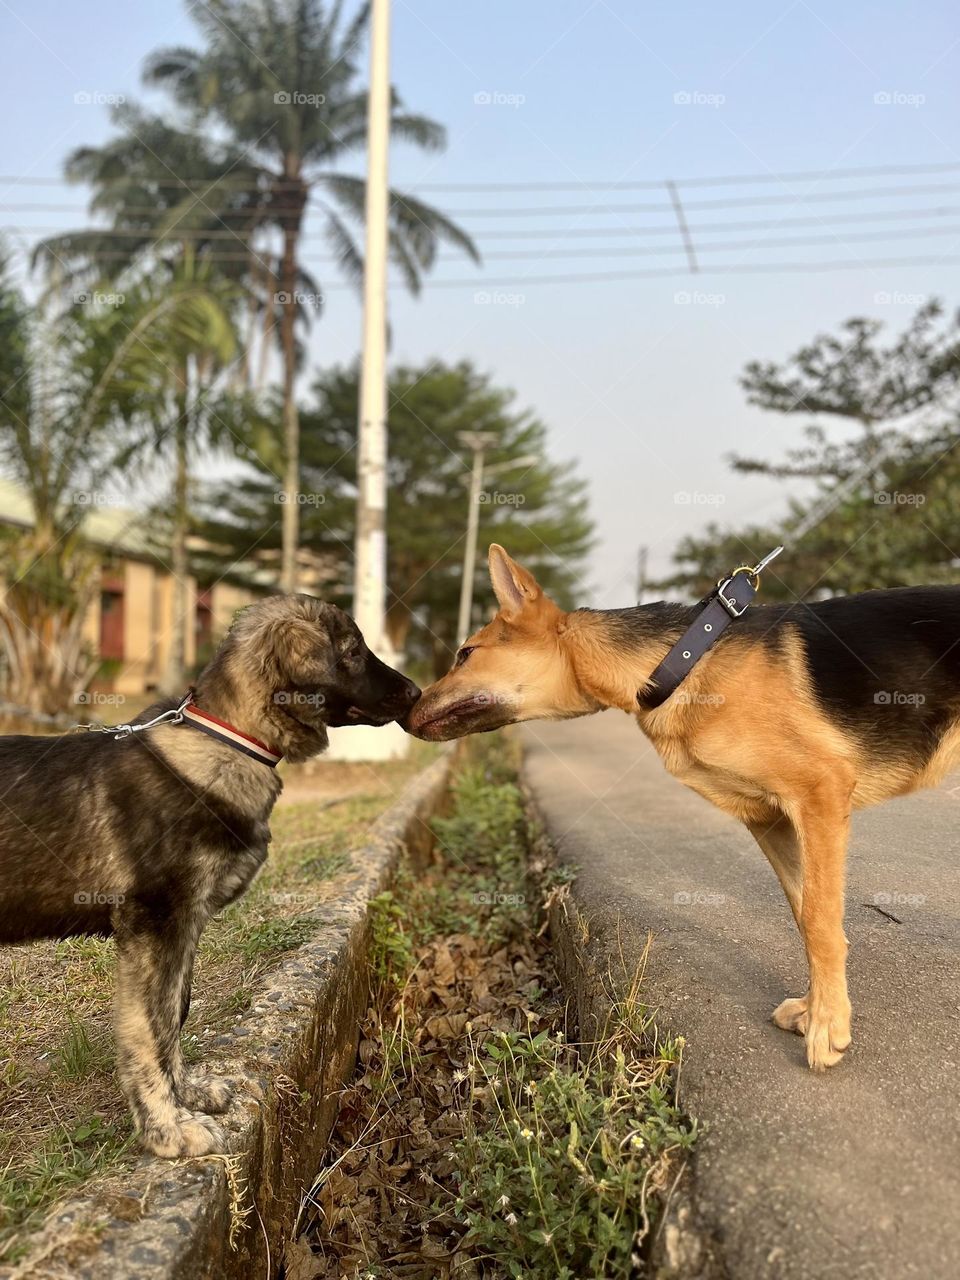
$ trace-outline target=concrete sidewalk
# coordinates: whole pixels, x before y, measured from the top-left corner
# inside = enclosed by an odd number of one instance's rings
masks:
[[[653,932],[645,991],[662,1027],[686,1036],[682,1104],[709,1127],[696,1148],[695,1202],[733,1280],[767,1277],[953,1280],[960,1272],[960,792],[956,777],[939,791],[921,793],[855,816],[847,899],[850,992],[854,1008],[854,1041],[842,1064],[820,1077],[807,1071],[801,1039],[772,1026],[769,1015],[782,998],[807,989],[804,951],[775,875],[745,829],[669,777],[632,719],[612,711],[582,721],[524,726],[526,775],[561,860],[580,867],[573,895],[590,928],[589,958],[601,972],[622,969],[617,952],[632,964]]]

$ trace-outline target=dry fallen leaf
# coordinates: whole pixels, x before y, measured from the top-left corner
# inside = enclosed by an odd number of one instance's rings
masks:
[[[287,1243],[284,1253],[284,1274],[287,1280],[316,1280],[324,1274],[325,1266],[321,1259],[314,1254],[306,1238],[301,1236],[298,1240]]]

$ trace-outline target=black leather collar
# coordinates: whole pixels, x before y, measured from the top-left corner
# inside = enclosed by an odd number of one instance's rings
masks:
[[[746,611],[759,589],[760,572],[783,548],[779,547],[753,568],[741,566],[717,586],[703,602],[703,607],[691,624],[651,674],[649,688],[637,693],[637,703],[643,710],[653,710],[660,706],[673,694],[696,664],[710,649],[729,625]]]

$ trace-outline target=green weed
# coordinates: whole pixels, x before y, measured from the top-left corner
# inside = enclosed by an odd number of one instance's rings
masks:
[[[104,1041],[91,1039],[85,1024],[75,1016],[69,1016],[66,1038],[56,1053],[56,1064],[61,1077],[67,1080],[81,1080],[97,1071],[106,1070],[112,1065],[113,1056]]]

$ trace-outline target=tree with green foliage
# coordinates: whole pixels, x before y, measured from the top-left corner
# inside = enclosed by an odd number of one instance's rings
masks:
[[[63,164],[66,181],[91,187],[90,214],[106,224],[81,227],[42,238],[33,251],[33,263],[43,267],[51,284],[71,294],[109,282],[122,291],[135,286],[143,276],[158,277],[164,267],[175,273],[188,250],[199,260],[215,261],[218,274],[239,283],[263,305],[277,287],[270,272],[265,280],[256,256],[256,239],[264,230],[267,198],[258,188],[259,170],[248,161],[243,151],[182,128],[132,102],[124,102],[111,109],[112,134],[102,145],[77,147]]]
[[[484,489],[480,514],[480,545],[499,540],[536,573],[544,588],[565,604],[574,605],[593,528],[588,512],[585,483],[577,477],[574,463],[553,463],[547,456],[547,427],[533,412],[516,406],[514,393],[498,386],[467,362],[449,366],[438,361],[421,368],[398,367],[389,379],[390,456],[388,466],[388,632],[397,649],[412,648],[438,671],[445,670],[460,638],[455,633],[464,549],[471,458],[458,436],[464,430],[491,432],[498,440],[486,457],[496,476]],[[356,368],[336,368],[315,382],[312,402],[302,409],[301,495],[303,544],[340,562],[339,600],[348,606],[356,501],[355,453],[357,434],[358,377]],[[246,548],[269,523],[264,513],[274,511],[276,484],[262,474],[211,495],[210,510],[221,514],[203,526],[207,537],[225,548]],[[482,560],[475,584],[479,615],[494,605]],[[533,454],[538,462],[513,470],[499,465]],[[262,456],[263,440],[254,439],[249,459]],[[261,546],[276,545],[276,533],[264,537]]]
[[[194,0],[188,7],[205,41],[201,50],[179,47],[157,51],[146,63],[146,82],[168,90],[191,128],[220,131],[258,167],[258,184],[266,204],[266,218],[282,239],[275,298],[283,368],[283,475],[287,500],[283,510],[283,587],[294,590],[299,519],[298,490],[300,435],[295,388],[297,369],[295,319],[305,311],[300,295],[302,233],[308,203],[316,199],[323,214],[325,232],[342,270],[355,282],[362,275],[362,258],[354,229],[364,218],[365,180],[342,172],[343,158],[366,145],[367,91],[359,85],[361,46],[368,27],[369,7],[362,3],[350,20],[344,20],[342,0],[326,5],[319,0]],[[393,192],[390,203],[390,254],[411,289],[417,291],[423,274],[433,266],[438,243],[445,241],[477,258],[471,239],[436,209],[412,197]],[[395,93],[391,126],[394,138],[432,151],[444,147],[444,128],[426,117],[407,112]]]
[[[128,453],[131,464],[162,459],[170,463],[173,478],[169,516],[169,565],[173,580],[173,627],[163,688],[174,693],[182,688],[185,677],[185,623],[189,616],[188,579],[191,571],[187,543],[190,521],[191,478],[194,458],[205,448],[223,443],[229,432],[229,423],[217,411],[217,392],[232,365],[238,340],[234,322],[237,290],[230,281],[218,275],[210,261],[198,260],[190,247],[171,270],[141,281],[135,290],[104,321],[121,341],[124,333],[136,329],[139,319],[163,307],[149,328],[128,350],[117,372],[117,383],[136,407]]]
[[[782,479],[813,479],[818,487],[812,502],[790,501],[786,515],[777,526],[749,526],[727,531],[713,524],[703,534],[683,539],[674,555],[679,570],[663,584],[701,593],[732,565],[755,560],[778,542],[785,541],[789,550],[765,580],[765,596],[786,598],[956,579],[960,548],[956,520],[956,495],[960,481],[960,316],[946,316],[939,301],[923,305],[902,333],[888,346],[881,345],[882,324],[858,317],[845,323],[839,335],[821,334],[782,364],[756,361],[747,366],[741,383],[751,403],[777,414],[815,418],[804,427],[802,444],[791,446],[781,462],[733,457],[735,470]],[[840,422],[855,430],[835,440],[821,420]]]
[[[178,352],[203,350],[203,336],[209,323],[204,290],[164,288],[157,297],[144,293],[121,302],[79,305],[57,314],[31,309],[0,263],[0,462],[27,494],[33,527],[4,533],[5,571],[0,608],[0,639],[5,697],[32,711],[50,713],[63,710],[88,681],[99,662],[84,650],[83,621],[96,592],[99,557],[86,545],[82,518],[90,509],[89,497],[128,465],[147,429],[157,422],[158,387],[170,394],[170,363]]]

